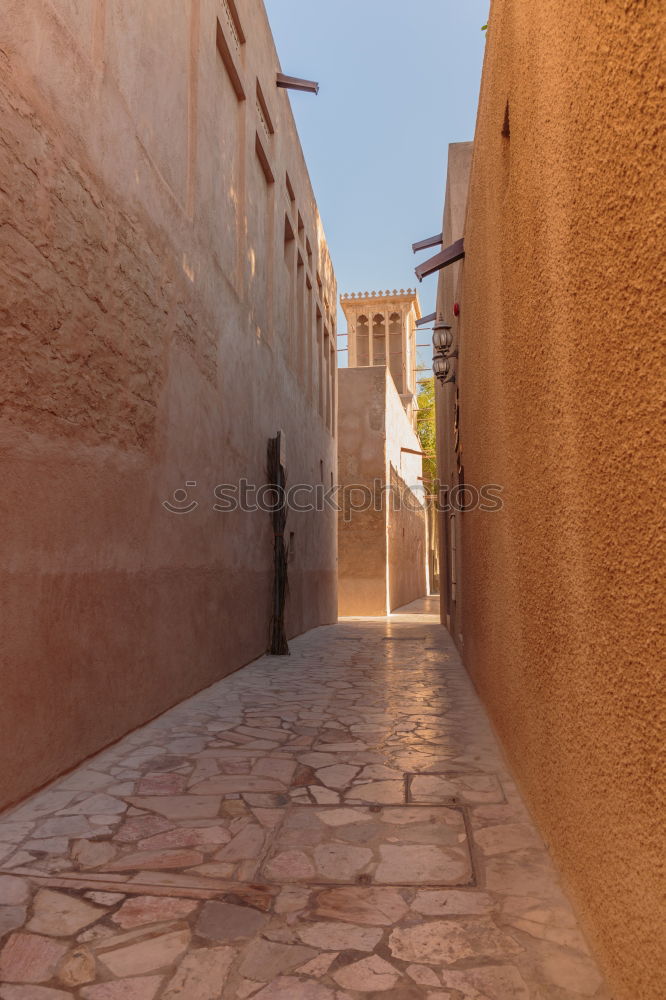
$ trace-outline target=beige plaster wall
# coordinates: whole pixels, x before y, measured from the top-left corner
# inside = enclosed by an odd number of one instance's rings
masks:
[[[426,514],[423,502],[423,464],[420,441],[406,412],[402,400],[389,373],[386,382],[386,436],[385,457],[386,461],[385,482],[391,485],[394,494],[387,510],[388,560],[388,608],[389,612],[427,594],[426,567]]]
[[[368,510],[354,510],[363,500],[361,492],[353,490],[354,486],[364,487],[376,497],[377,484],[385,482],[385,436],[386,368],[382,366],[340,369],[338,380],[339,400],[338,423],[338,479],[341,508],[338,519],[338,607],[340,616],[359,615],[379,616],[387,613],[387,586],[386,573],[387,559],[386,510],[379,497]]]
[[[278,61],[260,0],[237,0],[246,42],[235,47],[223,0],[82,2],[7,0],[0,11],[0,327],[2,491],[0,738],[0,806],[20,798],[93,752],[266,650],[270,614],[273,536],[267,513],[216,513],[213,491],[219,483],[266,482],[266,441],[281,428],[286,432],[289,483],[328,483],[335,468],[335,280],[286,93],[274,87]],[[292,512],[287,528],[295,534],[287,616],[290,635],[336,618],[335,515]],[[247,99],[240,102],[216,45],[218,17]],[[161,504],[188,481],[197,509],[188,514],[171,514]],[[269,106],[274,134],[263,127],[257,107],[257,79]],[[289,272],[284,236],[286,216],[296,236],[288,251],[304,265]],[[300,280],[305,310],[300,343],[293,339]],[[259,135],[274,181],[270,182],[255,150]]]
[[[419,485],[421,457],[402,452],[404,446],[416,451],[420,446],[386,365],[343,369],[339,371],[338,480],[341,489],[338,540],[339,615],[344,616],[380,616],[425,594],[425,510],[411,490]],[[363,499],[359,487],[365,488],[373,502],[363,510],[356,509]],[[386,488],[396,489],[396,503]]]
[[[666,729],[660,517],[660,341],[664,325],[658,289],[663,275],[663,237],[658,206],[663,204],[666,172],[657,130],[664,110],[658,53],[664,27],[662,6],[653,2],[585,4],[572,0],[540,5],[521,0],[493,0],[490,19],[465,235],[460,374],[465,477],[477,487],[490,481],[505,485],[503,512],[464,514],[462,528],[464,584],[463,655],[581,915],[618,1000],[659,1000],[666,994],[663,752]]]

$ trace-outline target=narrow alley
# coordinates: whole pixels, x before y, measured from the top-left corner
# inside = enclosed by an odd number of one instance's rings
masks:
[[[508,0],[8,0],[0,6],[0,892],[0,1000],[664,1000],[666,996],[666,703],[663,529],[663,206],[666,202],[660,49],[665,6],[655,1]]]
[[[398,1000],[554,1000],[608,996],[548,856],[510,777],[482,708],[430,598],[383,619],[346,619],[295,638],[290,659],[264,656],[139,729],[2,816],[0,823],[0,932],[8,934],[0,956],[1,1000],[152,1000],[157,999],[347,1000],[380,996]]]

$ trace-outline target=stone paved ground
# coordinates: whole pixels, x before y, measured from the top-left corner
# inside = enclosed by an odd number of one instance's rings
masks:
[[[5,1000],[154,1000],[232,1000],[538,1000],[609,997],[554,874],[549,857],[521,802],[462,666],[445,632],[430,613],[414,613],[320,628],[294,641],[290,659],[265,657],[174,709],[0,817],[0,999]]]

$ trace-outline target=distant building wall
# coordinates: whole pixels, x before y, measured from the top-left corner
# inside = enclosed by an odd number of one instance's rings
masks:
[[[350,368],[378,365],[388,367],[405,410],[415,424],[418,387],[417,373],[416,322],[421,316],[420,301],[415,289],[390,290],[342,294],[340,301],[347,323],[348,364]]]
[[[0,12],[0,205],[2,210],[0,284],[3,490],[1,579],[3,664],[0,679],[0,805],[16,800],[128,731],[266,651],[271,610],[273,534],[268,514],[258,511],[215,512],[217,484],[265,484],[267,440],[281,428],[286,434],[289,484],[331,484],[335,473],[336,290],[334,276],[287,95],[276,87],[277,58],[262,2],[221,2],[59,3],[28,0]],[[290,512],[286,531],[293,534],[287,621],[290,636],[336,618],[336,514]],[[186,501],[199,504],[190,514],[169,513],[161,504],[188,482]]]
[[[339,473],[342,507],[339,517],[338,540],[339,612],[341,616],[380,616],[425,594],[425,512],[420,500],[413,491],[419,489],[420,455],[402,451],[420,452],[420,445],[387,366],[340,369],[339,374]]]
[[[666,725],[663,665],[659,512],[663,498],[657,484],[660,381],[658,360],[663,327],[659,291],[664,266],[658,207],[663,202],[666,171],[656,132],[663,108],[657,51],[663,31],[663,8],[654,3],[588,4],[567,0],[546,4],[493,0],[490,17],[466,225],[460,325],[460,429],[465,481],[478,489],[491,482],[504,486],[504,509],[499,513],[467,512],[459,518],[463,598],[458,643],[546,840],[578,907],[617,1000],[658,1000],[666,995],[663,890],[664,782],[658,775]]]

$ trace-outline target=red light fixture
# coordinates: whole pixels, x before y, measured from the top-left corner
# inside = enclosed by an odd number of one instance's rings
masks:
[[[459,317],[460,313],[460,308],[459,303],[455,302],[453,309],[454,315],[455,317]]]

